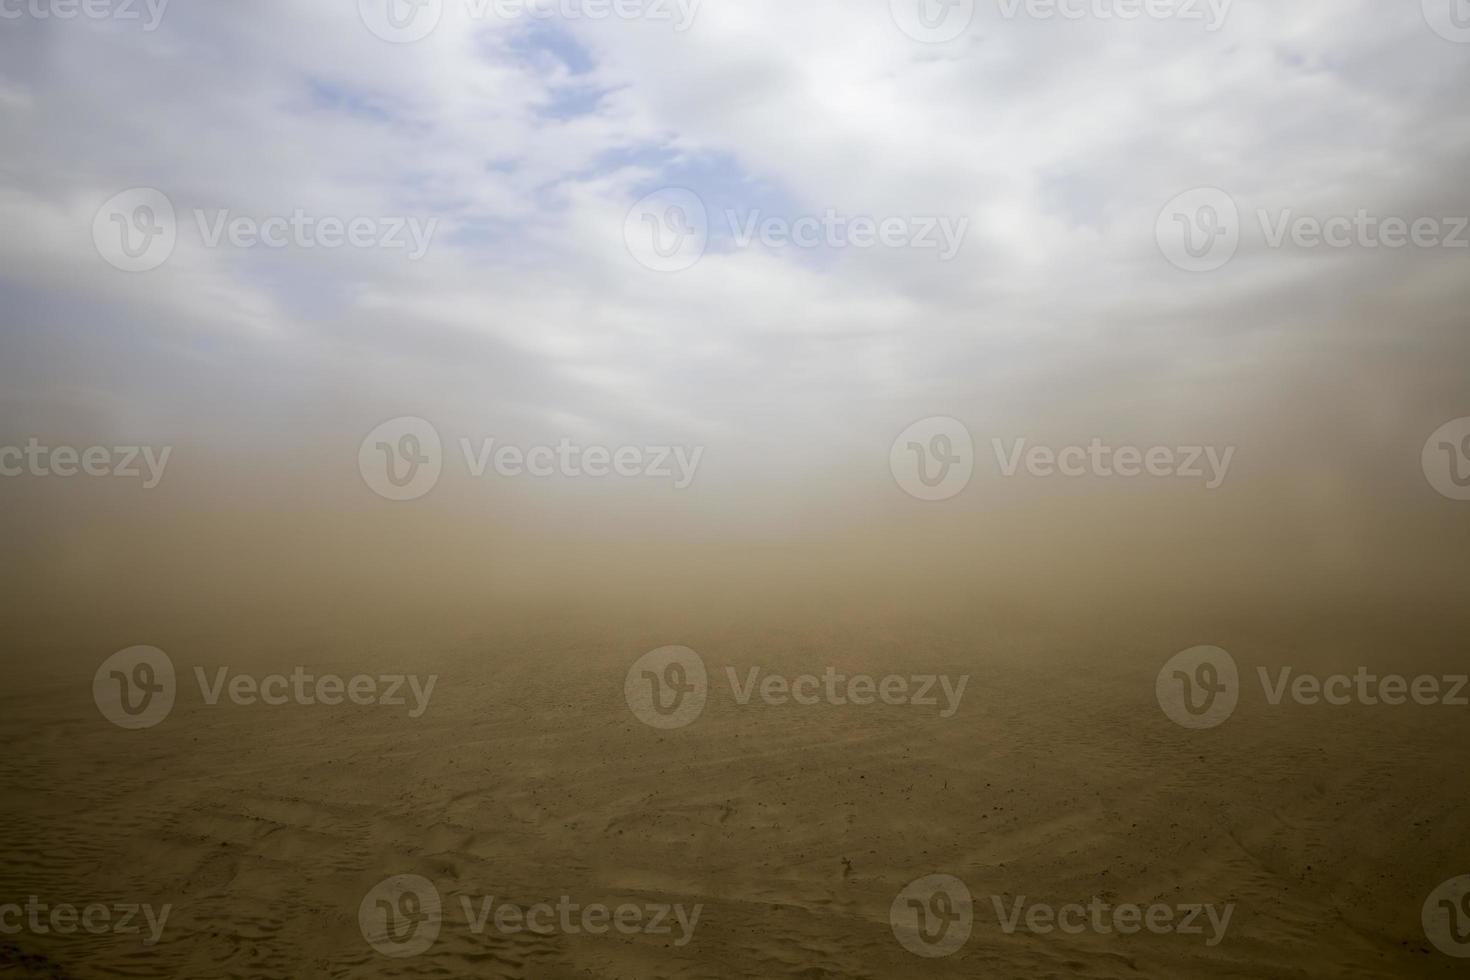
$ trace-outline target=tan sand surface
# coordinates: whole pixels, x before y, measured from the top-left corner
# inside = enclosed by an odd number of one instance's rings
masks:
[[[1184,640],[1081,641],[919,620],[880,622],[871,617],[800,626],[723,621],[666,636],[645,622],[610,625],[567,617],[436,640],[366,640],[359,649],[330,648],[331,629],[250,643],[181,631],[168,648],[183,677],[197,664],[263,672],[299,665],[346,674],[396,667],[439,676],[429,709],[416,720],[399,707],[206,705],[188,677],[172,714],[156,728],[128,733],[107,724],[91,701],[90,672],[102,658],[41,657],[3,697],[3,901],[172,903],[162,941],[147,947],[135,936],[4,936],[8,976],[217,978],[516,977],[1367,977],[1464,975],[1424,940],[1419,907],[1437,883],[1470,867],[1470,781],[1465,780],[1466,709],[1274,708],[1248,696],[1226,726],[1194,733],[1170,723],[1154,701],[1154,674]],[[740,705],[729,695],[723,668],[821,672],[829,663],[849,672],[970,674],[961,707],[950,719],[914,706]],[[1211,948],[1203,936],[1004,933],[991,896],[1040,902],[1235,903],[1228,934]],[[512,902],[699,903],[703,910],[687,945],[672,936],[473,933],[459,900]],[[711,667],[711,701],[693,725],[661,732],[637,721],[622,697],[625,671],[641,653],[667,642],[688,643]],[[935,872],[959,876],[976,896],[972,937],[950,958],[919,959],[900,946],[889,923],[890,903],[909,881]],[[356,908],[378,881],[399,874],[424,875],[445,898],[441,934],[428,952],[403,960],[378,955],[362,937]],[[1233,648],[1244,669],[1280,657],[1280,649],[1241,632]],[[1354,657],[1341,646],[1293,654],[1302,663]]]

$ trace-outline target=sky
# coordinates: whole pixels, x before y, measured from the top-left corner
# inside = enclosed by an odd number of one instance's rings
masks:
[[[1467,513],[1428,487],[1418,462],[1429,433],[1470,411],[1466,364],[1470,247],[1455,245],[1455,216],[1470,215],[1470,14],[1461,0],[1247,0],[1127,2],[1014,3],[1010,0],[632,0],[520,4],[507,0],[317,0],[147,4],[97,0],[80,16],[62,0],[0,0],[0,443],[174,446],[163,504],[108,486],[1,480],[11,533],[54,591],[77,579],[96,587],[147,539],[129,508],[150,507],[152,533],[187,542],[223,515],[269,537],[247,514],[289,511],[326,553],[365,529],[349,522],[328,532],[307,515],[348,510],[381,529],[432,514],[540,527],[572,555],[577,535],[669,534],[688,540],[787,543],[820,532],[836,565],[889,562],[914,535],[954,550],[944,568],[992,547],[1047,577],[1035,540],[1072,541],[1092,574],[1132,542],[1161,557],[1198,542],[1246,582],[1252,571],[1353,577],[1461,569]],[[1207,492],[1180,482],[998,478],[990,444],[1022,438],[1052,444],[1235,445],[1233,480]],[[657,480],[477,480],[464,472],[458,441],[703,448],[698,477],[682,489]],[[890,471],[890,445],[907,426],[932,417],[960,419],[974,438],[979,485],[946,502],[916,501]],[[428,420],[444,444],[444,478],[422,501],[383,501],[352,464],[375,426],[402,417]],[[1359,215],[1374,230],[1384,218],[1434,219],[1441,244],[1398,247],[1272,242],[1280,222]],[[1204,270],[1169,236],[1173,228],[1208,235],[1219,210],[1170,211],[1198,189],[1235,210],[1229,260]],[[121,254],[119,233],[155,227],[168,207],[166,256]],[[360,222],[361,242],[328,247],[288,222]],[[891,226],[892,240],[862,243],[862,223]],[[142,560],[176,569],[177,543]],[[274,220],[283,248],[251,239]],[[450,534],[468,564],[478,547]]]

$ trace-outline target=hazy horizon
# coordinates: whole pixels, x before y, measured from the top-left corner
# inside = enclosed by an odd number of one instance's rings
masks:
[[[1461,774],[1470,527],[1470,0],[413,0],[0,0],[0,614],[8,628],[0,974],[365,980],[380,976],[878,978],[897,976],[1448,976],[1470,952],[1470,787]],[[617,929],[520,926],[572,903],[619,920]],[[149,940],[85,917],[128,907],[162,913]],[[1173,916],[1209,909],[1209,939]]]

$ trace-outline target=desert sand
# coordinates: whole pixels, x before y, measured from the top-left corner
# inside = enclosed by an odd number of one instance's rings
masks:
[[[1175,625],[1133,635],[1110,627],[1058,635],[1037,624],[910,617],[873,607],[835,617],[624,617],[531,610],[472,629],[435,620],[413,636],[339,624],[181,629],[159,638],[182,676],[175,710],[153,729],[124,732],[103,719],[91,696],[91,671],[111,650],[78,635],[47,643],[4,696],[4,899],[172,904],[162,937],[6,935],[4,975],[83,978],[652,977],[1367,977],[1460,975],[1462,965],[1429,947],[1418,914],[1431,889],[1470,866],[1470,784],[1464,779],[1465,709],[1273,707],[1246,694],[1234,718],[1214,731],[1188,731],[1167,720],[1153,697],[1159,665],[1195,638]],[[227,663],[234,672],[411,670],[439,677],[422,716],[381,705],[207,705],[186,673]],[[829,664],[849,672],[969,674],[961,705],[949,718],[917,705],[741,704],[728,693],[723,668],[821,672]],[[997,923],[993,895],[1003,902],[1234,903],[1228,932],[1212,947],[1202,935],[1007,933]],[[488,896],[525,908],[565,896],[581,904],[676,903],[703,907],[691,937],[471,931],[460,907]],[[624,675],[637,656],[666,643],[688,644],[711,666],[710,702],[690,726],[661,732],[638,721],[623,698]],[[953,956],[920,959],[898,943],[888,915],[896,894],[911,880],[934,873],[958,876],[975,896],[973,934]],[[405,873],[430,879],[445,901],[439,938],[416,957],[384,957],[366,942],[356,914],[365,895],[383,879]],[[1229,647],[1245,669],[1282,661],[1292,623],[1273,620],[1250,629],[1220,624],[1211,641]],[[1361,623],[1316,649],[1290,648],[1295,664],[1370,663],[1393,634]]]

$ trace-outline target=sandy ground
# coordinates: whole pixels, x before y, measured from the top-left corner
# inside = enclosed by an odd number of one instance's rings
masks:
[[[182,678],[175,710],[155,728],[126,732],[107,723],[91,700],[91,673],[119,644],[92,638],[39,641],[0,702],[4,738],[1,902],[171,904],[162,936],[17,934],[0,937],[3,976],[236,978],[511,977],[1428,977],[1463,975],[1466,966],[1427,943],[1419,911],[1436,884],[1470,870],[1470,784],[1463,765],[1470,708],[1274,707],[1249,694],[1225,726],[1190,732],[1168,721],[1155,701],[1154,677],[1168,656],[1199,641],[1228,646],[1242,665],[1404,662],[1407,655],[1360,631],[1333,643],[1287,646],[1271,630],[1058,636],[1010,627],[952,626],[879,614],[761,626],[726,617],[668,627],[648,619],[611,625],[568,617],[460,632],[436,622],[433,639],[343,639],[342,630],[188,631],[128,639],[166,647]],[[428,710],[417,720],[400,707],[205,704],[192,678],[193,666],[259,673],[291,670],[438,674]],[[742,705],[729,695],[725,666],[784,671],[970,675],[956,713],[909,705]],[[1003,902],[1234,904],[1228,929],[1213,947],[1204,935],[1004,932],[992,896]],[[460,902],[486,896],[525,908],[540,902],[701,905],[692,934],[529,934],[470,929]],[[710,703],[692,725],[662,732],[639,722],[624,700],[624,676],[638,655],[669,642],[694,647],[711,669]],[[953,956],[921,959],[899,944],[889,919],[895,896],[911,881],[934,873],[959,877],[974,896],[974,931]],[[396,959],[373,950],[359,926],[358,905],[383,879],[406,873],[430,879],[445,903],[439,938],[420,955]]]

